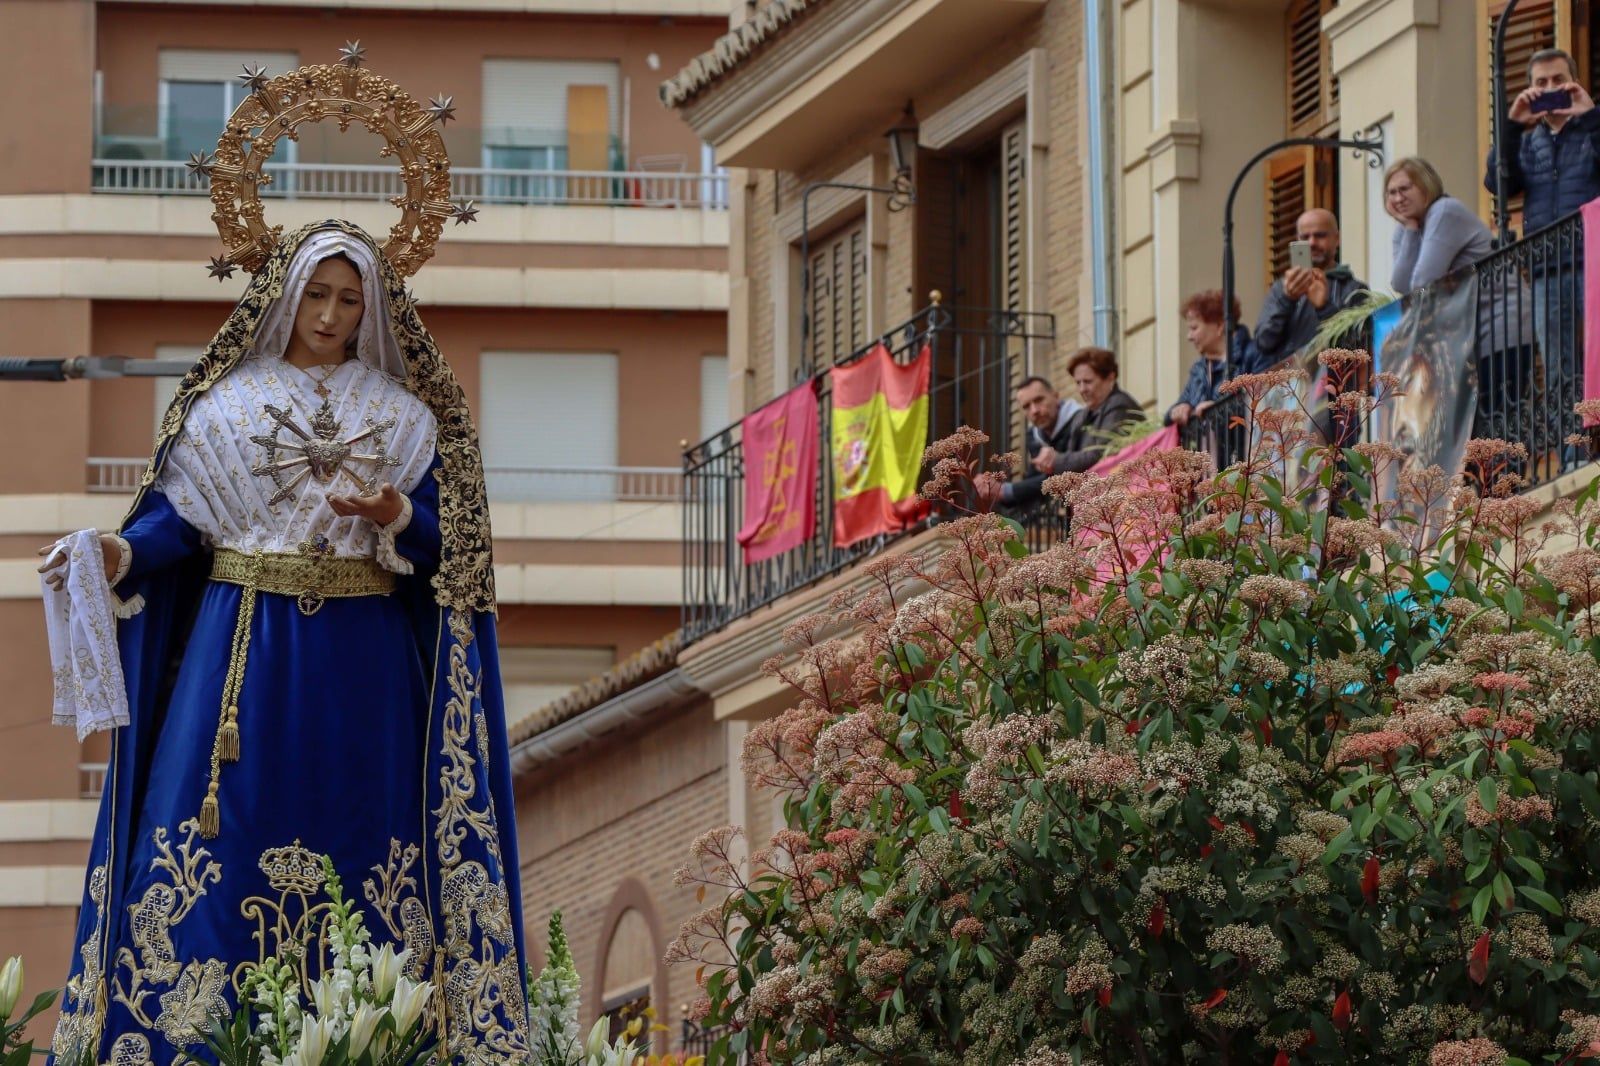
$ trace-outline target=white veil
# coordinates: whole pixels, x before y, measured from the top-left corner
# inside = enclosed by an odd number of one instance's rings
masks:
[[[311,233],[296,251],[285,275],[283,295],[264,313],[256,334],[255,351],[267,359],[281,359],[287,349],[304,288],[320,261],[341,253],[356,264],[362,280],[364,308],[355,343],[355,354],[358,359],[403,383],[409,380],[405,360],[392,332],[388,312],[388,299],[381,287],[381,275],[372,245],[342,230],[328,229]]]

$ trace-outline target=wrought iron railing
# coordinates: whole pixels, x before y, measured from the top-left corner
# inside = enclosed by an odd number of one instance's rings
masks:
[[[724,209],[728,202],[727,174],[644,171],[588,171],[458,167],[451,170],[452,194],[458,199],[471,199],[481,204],[622,206],[628,207]],[[281,198],[387,200],[403,190],[395,167],[363,164],[299,163],[271,163],[263,169],[272,182],[263,184],[262,195]],[[96,192],[168,195],[209,195],[209,180],[192,172],[183,160],[97,159],[92,162],[91,188]]]
[[[1567,444],[1567,437],[1583,432],[1573,406],[1584,397],[1583,230],[1581,216],[1575,213],[1537,232],[1497,250],[1462,271],[1475,271],[1478,289],[1477,320],[1475,324],[1477,392],[1471,436],[1501,438],[1527,447],[1530,458],[1521,471],[1529,488],[1552,481],[1590,461],[1589,448]],[[1241,459],[1249,443],[1248,429],[1232,424],[1245,410],[1243,397],[1236,395],[1224,399],[1185,425],[1179,437],[1184,447],[1213,453],[1220,468]],[[1370,318],[1338,346],[1371,350],[1373,341]],[[1404,389],[1425,397],[1431,383],[1420,380],[1403,383]],[[1375,428],[1370,422],[1350,432],[1352,440],[1371,437]]]
[[[845,547],[833,546],[833,467],[827,446],[832,411],[830,377],[825,371],[815,379],[819,397],[819,467],[814,488],[815,528],[811,536],[792,551],[746,565],[737,537],[743,514],[745,466],[739,422],[687,450],[684,456],[684,550],[682,622],[687,640],[697,639],[794,591],[840,571],[905,534],[883,535]],[[926,345],[931,353],[928,440],[935,441],[965,424],[987,432],[993,454],[1022,448],[1013,431],[1018,425],[1012,393],[1026,368],[1028,348],[1054,344],[1053,315],[934,306],[924,310],[881,339],[898,363],[910,362]],[[1021,515],[1026,527],[1045,527],[1063,521],[1056,508],[1047,507]],[[844,366],[864,356],[880,342],[875,340],[837,362]]]
[[[688,1018],[683,1018],[680,1038],[680,1053],[683,1059],[698,1056],[708,1060],[718,1040],[732,1032],[726,1027],[703,1027]]]

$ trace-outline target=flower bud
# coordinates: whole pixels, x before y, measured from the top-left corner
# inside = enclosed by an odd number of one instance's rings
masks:
[[[23,966],[20,956],[11,956],[0,969],[0,1019],[9,1019],[20,995],[23,983]]]

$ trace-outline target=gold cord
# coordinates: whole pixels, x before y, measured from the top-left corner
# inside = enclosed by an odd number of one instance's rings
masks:
[[[238,726],[238,703],[246,667],[257,592],[256,584],[252,582],[242,586],[239,609],[222,696],[222,711],[210,761],[210,777],[207,794],[202,804],[199,820],[201,837],[213,840],[220,831],[220,808],[218,798],[222,762],[237,762],[241,753]]]

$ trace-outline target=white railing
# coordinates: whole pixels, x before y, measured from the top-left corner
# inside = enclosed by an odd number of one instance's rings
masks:
[[[117,458],[92,457],[87,460],[86,490],[91,493],[132,493],[137,490],[148,461],[145,457]]]
[[[108,763],[104,762],[79,763],[79,791],[81,799],[97,799],[102,795],[108,767]]]
[[[491,499],[526,502],[676,502],[680,497],[683,471],[678,467],[541,467],[519,468],[491,466],[485,470],[488,493]]]
[[[489,495],[494,499],[527,502],[663,502],[679,500],[683,475],[680,467],[491,467],[485,470]],[[87,491],[91,493],[134,493],[148,461],[143,458],[91,458],[87,460]]]
[[[451,171],[452,195],[457,201],[471,199],[480,204],[569,205],[725,209],[728,201],[728,175],[666,172],[524,170],[458,167]],[[269,197],[386,200],[402,192],[398,172],[392,165],[283,163],[265,166],[272,183],[263,185],[262,194]],[[95,159],[92,164],[92,190],[98,192],[169,195],[208,195],[210,181],[191,172],[183,161]]]

